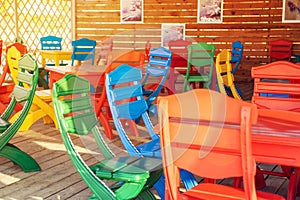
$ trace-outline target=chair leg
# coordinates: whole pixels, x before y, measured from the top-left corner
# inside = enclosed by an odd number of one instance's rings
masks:
[[[288,187],[287,200],[294,200],[296,199],[297,191],[299,185],[300,175],[300,168],[297,167],[293,173],[291,174]]]
[[[10,160],[16,164],[21,167],[24,172],[34,172],[41,171],[41,169],[37,162],[29,155],[21,150],[15,146],[11,144],[6,144],[0,151],[0,156],[4,157]]]

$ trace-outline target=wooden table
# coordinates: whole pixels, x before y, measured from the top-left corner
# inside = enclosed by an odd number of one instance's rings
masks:
[[[105,67],[101,66],[94,66],[90,65],[84,66],[47,66],[44,68],[50,72],[49,79],[49,86],[51,90],[53,83],[54,83],[59,80],[67,74],[75,74],[84,78],[85,78],[90,81],[90,84],[96,87],[100,84],[102,85],[105,84],[100,82],[100,78],[104,71],[105,71]]]
[[[40,51],[41,53],[42,61],[42,65],[45,69],[46,65],[46,59],[54,60],[55,62],[55,66],[59,66],[60,64],[58,63],[62,60],[72,60],[72,51],[60,51],[42,50]]]

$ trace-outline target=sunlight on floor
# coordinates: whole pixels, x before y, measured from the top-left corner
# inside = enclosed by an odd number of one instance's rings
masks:
[[[17,178],[4,174],[0,172],[0,182],[6,185],[8,185],[16,182],[20,180],[21,179]]]
[[[64,144],[55,143],[47,142],[37,141],[35,141],[33,142],[41,146],[50,150],[66,151],[66,148],[65,148]],[[88,149],[76,146],[77,151],[80,153],[97,154],[97,155],[100,153],[92,151]]]

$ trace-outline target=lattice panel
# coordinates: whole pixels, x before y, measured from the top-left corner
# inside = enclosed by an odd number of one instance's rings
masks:
[[[38,1],[34,0],[2,0],[0,3],[0,18],[5,20],[0,20],[0,26],[1,38],[4,42],[4,46],[13,42],[16,37],[20,37],[27,46],[30,53],[33,53],[40,62],[40,52],[39,54],[40,44],[39,40],[41,36],[54,35],[62,38],[62,45],[64,49],[70,49],[72,38],[71,0],[42,0]],[[5,53],[1,58],[5,61]]]

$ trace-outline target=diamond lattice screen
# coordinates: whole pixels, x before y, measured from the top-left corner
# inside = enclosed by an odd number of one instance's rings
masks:
[[[71,0],[0,0],[0,31],[1,33],[0,38],[4,43],[3,47],[15,41],[17,37],[21,38],[31,54],[36,55],[36,57],[40,63],[40,52],[39,54],[40,44],[39,40],[41,36],[54,35],[62,38],[62,44],[64,49],[70,49],[72,38]],[[5,50],[2,56],[2,63],[5,63]]]

